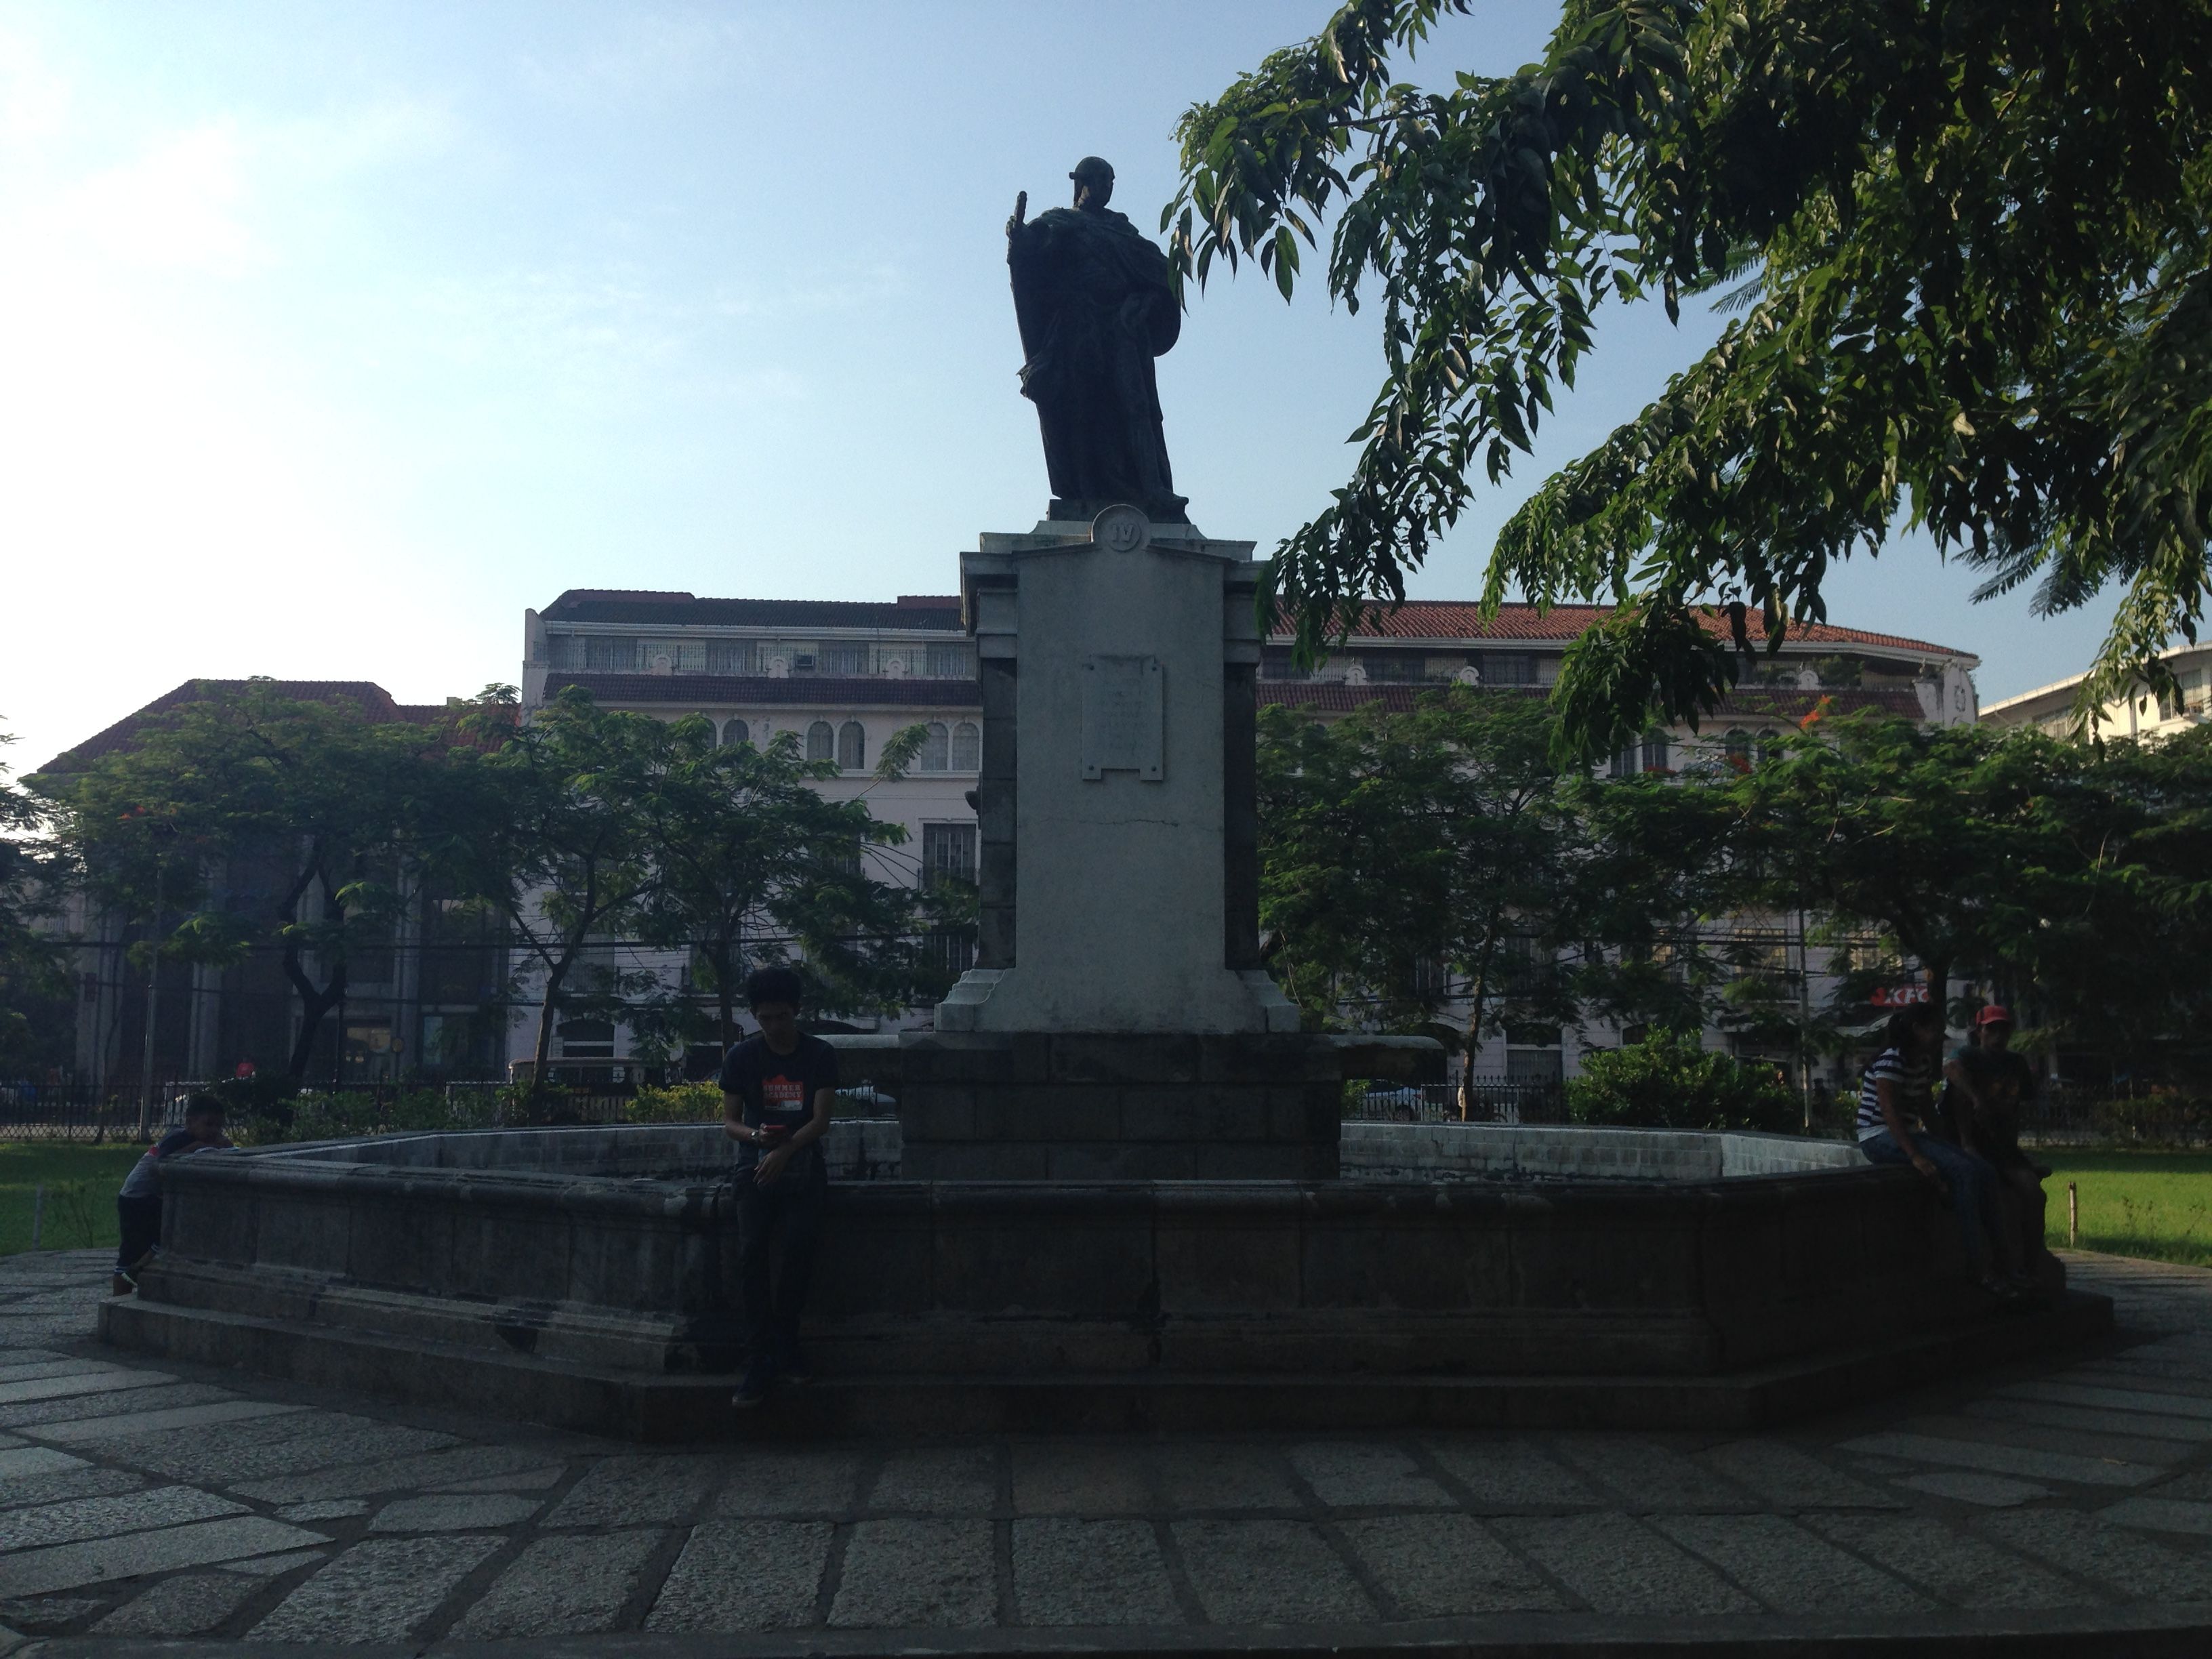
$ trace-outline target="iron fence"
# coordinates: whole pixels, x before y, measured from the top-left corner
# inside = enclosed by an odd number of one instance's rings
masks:
[[[1567,1121],[1563,1085],[1557,1082],[1524,1083],[1478,1080],[1471,1085],[1463,1115],[1460,1084],[1373,1087],[1350,1103],[1344,1115],[1350,1121],[1443,1122],[1461,1121],[1507,1124],[1562,1124]]]

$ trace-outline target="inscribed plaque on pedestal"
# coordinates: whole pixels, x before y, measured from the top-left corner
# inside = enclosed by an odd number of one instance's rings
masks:
[[[1133,656],[1099,656],[1085,659],[1082,667],[1080,773],[1085,781],[1098,781],[1107,771],[1135,771],[1145,781],[1164,780],[1164,672],[1157,658]]]

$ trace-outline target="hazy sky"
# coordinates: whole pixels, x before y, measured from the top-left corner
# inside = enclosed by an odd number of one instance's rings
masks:
[[[1020,397],[1001,228],[1018,189],[1054,205],[1078,156],[1102,153],[1119,171],[1115,204],[1149,231],[1174,186],[1173,123],[1183,109],[1326,17],[1326,3],[735,4],[42,3],[0,0],[0,719],[23,770],[191,676],[367,678],[416,702],[519,678],[522,611],[574,585],[855,599],[955,588],[957,552],[981,530],[1026,528],[1048,496],[1032,410]],[[1348,318],[1311,291],[1288,307],[1253,272],[1198,298],[1159,376],[1176,477],[1205,530],[1272,545],[1324,501],[1381,372],[1371,313]],[[1921,547],[1848,568],[1831,585],[1833,620],[1933,638],[1980,653],[1984,699],[2041,684],[2085,665],[2106,614],[2038,623],[2021,599],[1969,607],[1970,579]],[[1494,528],[1540,474],[1629,416],[1711,337],[1705,319],[1672,331],[1655,307],[1602,317],[1599,354],[1511,487],[1489,496],[1413,582],[1418,597],[1473,597]],[[1449,29],[1423,61],[1428,71],[1510,70],[1537,53],[1557,5],[1509,0]]]

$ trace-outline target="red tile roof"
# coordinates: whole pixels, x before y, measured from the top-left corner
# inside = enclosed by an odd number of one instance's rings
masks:
[[[1826,702],[1825,714],[1834,716],[1869,709],[1921,720],[1925,713],[1911,690],[1843,690],[1830,691],[1742,688],[1724,698],[1705,725],[1744,719],[1802,720]],[[1421,695],[1445,689],[1437,685],[1348,684],[1334,682],[1292,682],[1261,680],[1256,687],[1259,704],[1312,708],[1319,714],[1340,714],[1378,702],[1391,712],[1409,712]],[[1501,688],[1528,696],[1546,695],[1543,688]]]
[[[1370,608],[1353,633],[1354,639],[1462,641],[1469,639],[1566,643],[1613,613],[1613,606],[1564,604],[1544,612],[1528,604],[1504,604],[1494,619],[1485,622],[1479,604],[1465,601],[1410,600],[1395,608]],[[1952,647],[1908,637],[1820,624],[1790,627],[1786,641],[1797,643],[1854,645],[1934,656],[1964,658],[1971,654]],[[1730,628],[1725,612],[1716,607],[1706,611],[1705,624],[1716,635],[1727,636]],[[1753,639],[1764,639],[1763,621],[1754,611],[1747,620]],[[1273,637],[1288,639],[1286,628]]]
[[[962,710],[981,709],[980,683],[970,679],[927,678],[793,677],[782,678],[690,674],[653,675],[620,672],[558,672],[549,675],[544,695],[549,699],[565,686],[580,686],[601,703],[766,707],[794,705],[821,706],[927,708]]]
[[[51,760],[41,771],[76,770],[99,756],[129,748],[143,728],[178,708],[218,695],[256,688],[297,701],[353,703],[368,722],[428,724],[447,712],[444,705],[400,704],[375,682],[210,678],[187,681]]]

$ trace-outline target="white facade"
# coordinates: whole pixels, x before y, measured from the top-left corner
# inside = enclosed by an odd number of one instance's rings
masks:
[[[2162,697],[2145,689],[2118,702],[2102,704],[2098,727],[2100,735],[2132,738],[2168,734],[2204,723],[2212,714],[2208,708],[2208,690],[2212,690],[2212,644],[2201,643],[2177,647],[2161,654],[2180,689],[2180,697]],[[1982,720],[1997,726],[2035,726],[2051,736],[2066,737],[2075,729],[2076,696],[2085,675],[2079,674],[1992,704],[1982,712]]]

